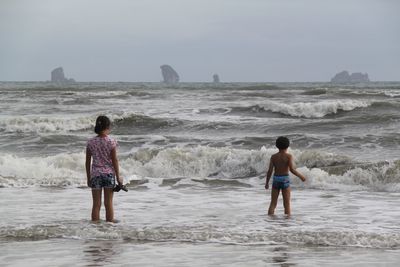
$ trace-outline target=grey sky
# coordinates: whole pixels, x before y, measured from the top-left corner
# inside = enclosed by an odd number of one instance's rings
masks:
[[[51,69],[63,65],[66,76],[74,78],[78,81],[161,81],[159,65],[169,64],[175,68],[183,81],[211,81],[212,73],[218,73],[223,81],[327,81],[340,70],[368,72],[372,80],[400,80],[400,1],[392,0],[0,0],[0,80],[49,80]]]

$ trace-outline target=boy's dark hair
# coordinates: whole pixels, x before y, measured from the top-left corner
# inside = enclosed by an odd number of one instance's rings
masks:
[[[290,143],[289,139],[286,137],[281,136],[276,139],[276,147],[281,150],[286,149],[289,147]]]
[[[94,130],[94,131],[96,134],[100,134],[103,131],[109,128],[110,128],[111,123],[109,118],[106,116],[98,116],[96,120],[96,124]]]

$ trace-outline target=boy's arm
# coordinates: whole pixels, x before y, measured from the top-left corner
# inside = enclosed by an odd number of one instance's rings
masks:
[[[119,164],[117,156],[116,148],[113,148],[111,151],[111,156],[112,162],[116,177],[118,184],[122,185],[124,180],[120,179],[119,172]]]
[[[289,168],[292,173],[300,178],[303,182],[307,180],[306,179],[305,176],[298,172],[295,167],[294,164],[293,156],[291,154],[289,157]]]
[[[268,170],[266,176],[266,180],[265,189],[268,189],[269,187],[269,182],[272,175],[273,170],[273,166],[272,157],[271,157]]]
[[[86,170],[87,180],[87,184],[90,188],[90,179],[91,163],[91,158],[92,156],[90,151],[87,147],[86,152],[86,160],[85,164]]]

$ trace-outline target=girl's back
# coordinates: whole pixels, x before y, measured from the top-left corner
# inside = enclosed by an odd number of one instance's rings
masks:
[[[115,173],[112,162],[111,153],[112,149],[116,148],[117,142],[112,138],[108,136],[97,136],[92,138],[88,141],[87,146],[93,158],[91,176],[94,177],[103,174],[113,174]]]

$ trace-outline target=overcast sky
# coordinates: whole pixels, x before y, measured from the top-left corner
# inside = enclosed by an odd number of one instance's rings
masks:
[[[0,0],[0,80],[16,81],[33,80],[49,80],[51,69],[62,66],[67,77],[82,81],[161,81],[160,65],[169,64],[179,73],[182,81],[211,81],[213,73],[218,73],[223,81],[263,81],[267,82],[290,81],[328,81],[336,73],[342,70],[353,72],[368,72],[372,80],[400,80],[400,1],[394,0]]]

